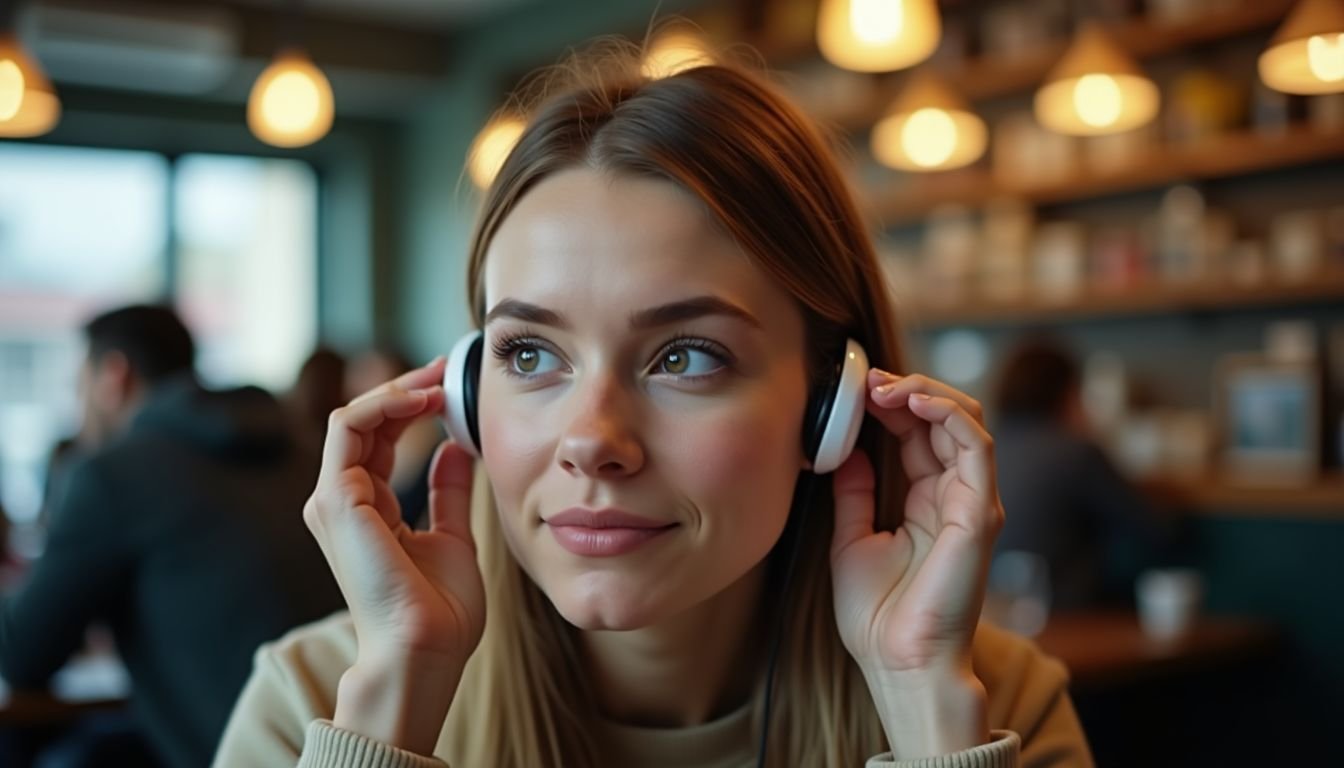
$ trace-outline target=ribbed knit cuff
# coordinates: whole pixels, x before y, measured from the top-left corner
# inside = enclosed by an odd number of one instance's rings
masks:
[[[297,768],[446,768],[446,763],[437,759],[412,753],[336,727],[329,720],[317,719],[309,724],[306,730],[304,747]]]
[[[896,761],[889,752],[869,759],[866,764],[866,768],[1017,768],[1021,742],[1018,735],[1012,731],[1001,730],[991,732],[992,742],[951,754],[910,760]]]

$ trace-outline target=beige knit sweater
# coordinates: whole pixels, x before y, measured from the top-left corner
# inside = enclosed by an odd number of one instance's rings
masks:
[[[434,757],[419,756],[332,726],[338,680],[355,658],[356,645],[352,621],[345,612],[295,631],[257,651],[254,671],[234,710],[214,761],[218,768],[275,768],[298,765],[302,768],[445,768],[451,742],[450,733],[441,735]],[[865,768],[1091,768],[1092,759],[1066,689],[1067,676],[1063,665],[1045,656],[1029,641],[982,623],[974,640],[973,665],[988,692],[991,743],[950,755],[896,762],[889,754],[870,757]],[[608,764],[632,768],[753,768],[756,747],[751,737],[751,710],[745,707],[718,720],[689,728],[653,729],[606,722],[594,724]]]

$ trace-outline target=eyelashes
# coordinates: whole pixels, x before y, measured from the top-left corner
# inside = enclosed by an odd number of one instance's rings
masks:
[[[497,360],[507,361],[513,353],[524,348],[541,348],[545,346],[542,340],[533,336],[528,332],[504,331],[491,344],[492,353]]]
[[[692,350],[707,354],[721,365],[711,372],[700,374],[664,373],[680,381],[691,382],[707,381],[720,375],[735,362],[734,356],[718,343],[686,333],[676,333],[660,347],[655,359],[655,366],[661,366],[667,354],[675,350]],[[513,356],[523,350],[533,350],[559,357],[550,344],[530,329],[503,331],[491,343],[491,350],[506,375],[525,380],[536,378],[545,374],[524,372],[514,369]]]

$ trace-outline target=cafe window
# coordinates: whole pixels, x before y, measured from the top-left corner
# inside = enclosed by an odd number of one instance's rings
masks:
[[[0,142],[0,501],[14,522],[31,522],[40,511],[47,458],[53,445],[80,427],[75,384],[83,350],[80,328],[91,315],[122,304],[170,299],[196,337],[202,379],[213,385],[252,383],[275,389],[285,388],[316,340],[317,240],[317,178],[311,166],[292,160],[214,155],[188,155],[172,158],[152,152]]]
[[[205,380],[222,385],[249,383],[279,389],[290,385],[303,358],[312,351],[317,336],[316,257],[317,182],[311,167],[298,161],[192,154],[177,161],[175,190],[176,262],[174,289],[176,304],[198,340],[198,368]]]

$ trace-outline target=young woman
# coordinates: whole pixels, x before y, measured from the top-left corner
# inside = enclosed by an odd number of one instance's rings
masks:
[[[472,458],[455,443],[441,447],[432,465],[430,529],[410,530],[402,522],[387,483],[395,440],[409,423],[444,409],[442,358],[369,392],[333,414],[321,477],[304,513],[343,589],[351,610],[262,649],[217,756],[217,765],[258,766],[697,766],[1080,766],[1092,762],[1067,694],[1065,670],[1026,643],[978,622],[987,564],[1003,514],[996,490],[992,443],[975,400],[924,375],[904,375],[897,327],[866,227],[822,137],[807,119],[759,77],[733,67],[708,66],[649,82],[630,55],[625,68],[591,67],[583,81],[544,99],[487,195],[469,256],[469,293],[486,348],[479,383],[479,441],[488,489],[472,513]],[[834,366],[849,337],[867,350],[866,419],[855,450],[833,475],[818,475],[815,494],[796,494],[812,477],[802,442],[807,399]]]

